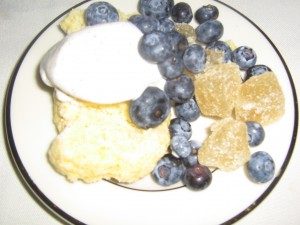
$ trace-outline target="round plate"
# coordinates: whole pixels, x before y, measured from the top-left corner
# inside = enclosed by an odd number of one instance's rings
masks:
[[[64,37],[58,26],[59,22],[70,9],[57,17],[36,36],[25,51],[15,69],[8,88],[5,109],[5,118],[7,135],[12,155],[18,170],[34,194],[52,211],[58,216],[70,223],[103,224],[180,224],[229,224],[238,220],[250,212],[270,193],[279,181],[287,166],[293,151],[297,133],[298,121],[298,111],[295,90],[291,75],[280,53],[264,32],[244,15],[226,4],[219,1],[204,1],[200,3],[195,0],[188,1],[194,11],[203,5],[210,4],[217,6],[220,12],[219,20],[223,23],[225,31],[222,40],[232,40],[237,46],[244,45],[251,46],[256,52],[258,56],[257,64],[266,64],[274,71],[283,90],[286,102],[286,108],[284,116],[277,122],[265,127],[266,139],[259,147],[251,148],[251,152],[263,150],[272,155],[276,165],[276,174],[273,180],[265,184],[255,184],[249,181],[242,168],[232,172],[214,171],[212,185],[203,191],[197,192],[191,191],[186,188],[174,188],[164,191],[151,183],[149,176],[139,182],[125,187],[104,181],[91,184],[85,184],[81,182],[70,183],[62,176],[56,173],[48,162],[46,155],[48,148],[56,133],[52,120],[52,90],[45,87],[40,80],[37,70],[41,58],[52,45]],[[111,1],[112,4],[123,12],[128,13],[136,12],[137,1]],[[202,117],[197,122],[193,124],[194,136],[199,135],[199,139],[205,138],[203,130],[213,122]],[[86,8],[91,2],[85,1],[73,7]],[[195,20],[191,24],[196,26]]]

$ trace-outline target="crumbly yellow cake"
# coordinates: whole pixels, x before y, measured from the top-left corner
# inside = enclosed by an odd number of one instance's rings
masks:
[[[134,125],[129,117],[129,102],[110,105],[95,105],[79,101],[65,102],[61,102],[54,98],[54,122],[59,133],[52,143],[48,153],[49,160],[55,169],[60,173],[66,176],[69,181],[81,180],[88,183],[97,181],[101,179],[109,179],[113,178],[121,182],[130,183],[136,181],[149,174],[153,169],[158,161],[167,151],[170,140],[168,126],[171,118],[167,118],[162,124],[155,128],[151,128],[146,130],[139,128]]]
[[[84,10],[78,9],[74,9],[69,12],[69,14],[61,21],[60,26],[60,28],[67,34],[69,34],[80,30],[86,26],[85,24],[84,15]]]

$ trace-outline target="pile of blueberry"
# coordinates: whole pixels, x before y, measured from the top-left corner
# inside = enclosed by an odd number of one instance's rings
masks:
[[[186,3],[182,2],[175,4],[173,0],[139,0],[138,5],[139,14],[130,17],[129,21],[141,30],[143,35],[138,44],[138,50],[142,58],[157,65],[162,77],[166,80],[164,90],[154,87],[147,87],[140,97],[132,101],[130,108],[130,117],[137,126],[146,129],[159,126],[168,116],[173,106],[176,118],[172,119],[169,128],[171,137],[170,152],[159,161],[152,173],[153,178],[159,185],[168,186],[181,180],[187,187],[193,190],[203,190],[211,183],[212,173],[207,167],[199,164],[197,158],[197,151],[201,148],[198,143],[190,139],[192,132],[190,123],[196,120],[200,115],[200,110],[194,98],[194,85],[192,79],[184,73],[184,69],[194,74],[203,72],[206,61],[206,55],[205,48],[223,52],[223,59],[225,63],[230,61],[234,62],[246,73],[245,80],[271,70],[266,65],[255,65],[257,56],[253,49],[243,45],[232,52],[228,44],[218,39],[222,37],[224,28],[221,22],[217,20],[219,15],[217,7],[210,5],[202,6],[193,14],[191,7]],[[274,163],[271,157],[265,152],[258,152],[253,154],[247,166],[249,177],[254,181],[260,183],[269,181],[274,175]],[[86,25],[119,21],[119,15],[114,6],[106,2],[97,2],[90,5],[85,12]],[[198,24],[195,31],[198,44],[189,44],[187,38],[175,29],[175,23],[190,23],[194,17]],[[257,146],[264,140],[264,130],[260,124],[253,122],[247,122],[249,141],[249,146]]]

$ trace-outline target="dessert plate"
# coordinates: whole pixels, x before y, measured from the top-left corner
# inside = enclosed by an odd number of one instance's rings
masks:
[[[70,9],[61,14],[45,27],[32,41],[20,59],[12,75],[6,96],[5,115],[5,125],[11,153],[16,167],[35,196],[59,217],[69,223],[82,224],[174,224],[230,224],[237,221],[250,212],[270,194],[282,176],[292,155],[296,139],[298,123],[298,104],[292,78],[282,56],[272,42],[260,28],[245,16],[233,8],[220,1],[203,1],[189,0],[188,2],[192,7],[194,11],[203,5],[210,4],[217,6],[220,12],[219,20],[224,24],[224,34],[221,40],[232,40],[237,46],[242,45],[251,46],[256,52],[258,56],[258,64],[266,64],[276,73],[285,96],[286,108],[284,116],[277,122],[265,127],[266,139],[259,147],[251,148],[251,152],[262,150],[267,151],[273,158],[276,165],[275,178],[270,182],[263,184],[255,184],[250,181],[245,174],[243,168],[233,172],[222,172],[217,170],[213,174],[212,184],[203,191],[197,192],[191,191],[179,184],[165,189],[153,184],[149,177],[131,185],[116,185],[110,182],[104,181],[91,184],[85,184],[81,182],[70,183],[62,176],[55,172],[47,160],[46,154],[51,142],[56,135],[56,131],[52,122],[52,90],[45,87],[40,80],[37,68],[42,57],[51,46],[63,38],[63,34],[58,27],[59,22]],[[205,129],[214,121],[201,117],[197,122],[193,123],[193,135],[201,141],[205,136]],[[113,5],[125,13],[131,13],[136,12],[137,1],[125,1],[109,0]],[[92,2],[86,1],[72,7],[85,8]],[[195,20],[191,24],[196,26]]]

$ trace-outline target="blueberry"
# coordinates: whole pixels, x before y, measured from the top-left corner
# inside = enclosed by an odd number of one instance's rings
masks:
[[[164,61],[171,56],[172,52],[172,47],[169,42],[166,36],[166,34],[158,31],[154,31],[154,32],[148,34],[144,34],[139,43],[139,52],[140,54],[145,60],[156,63],[162,62]]]
[[[191,154],[184,158],[182,158],[183,163],[186,167],[190,167],[195,165],[198,164],[198,155],[193,153],[191,153]]]
[[[204,50],[201,46],[197,44],[192,44],[194,45],[190,45],[185,51],[183,57],[183,62],[184,64],[186,69],[193,73],[198,73],[202,71],[203,71],[205,65],[206,59],[206,55]]]
[[[185,36],[174,30],[175,31],[168,32],[167,34],[167,38],[171,46],[172,50],[172,51],[174,54],[178,54],[182,56],[185,50],[188,48],[189,44],[187,38]]]
[[[182,75],[177,78],[171,80],[167,80],[164,87],[165,92],[169,97],[172,100],[177,103],[182,103],[188,100],[193,97],[194,93],[194,85],[192,79],[186,76],[186,75]]]
[[[222,41],[218,41],[210,43],[207,47],[207,49],[210,49],[216,51],[223,52],[224,55],[223,62],[227,63],[225,62],[231,61],[232,57],[232,51],[227,43],[226,43]]]
[[[214,42],[218,40],[222,37],[224,30],[222,23],[217,20],[209,20],[202,23],[196,28],[195,33],[196,31],[197,40],[205,44],[210,44],[208,43]]]
[[[246,70],[251,67],[255,65],[257,58],[255,51],[251,48],[246,46],[241,46],[239,47],[233,51],[232,56],[232,61],[236,63],[240,68],[242,70]]]
[[[247,69],[246,74],[245,80],[249,79],[250,77],[260,75],[266,72],[271,71],[271,70],[268,66],[264,65],[255,65]]]
[[[164,18],[166,18],[170,16],[171,10],[174,5],[174,1],[172,0],[139,0],[138,6],[138,10],[142,15],[151,16],[159,19]]]
[[[185,168],[179,158],[177,158],[171,154],[167,154],[159,160],[156,166],[152,172],[151,175],[155,182],[163,186],[168,186],[176,183],[180,181],[182,177],[185,170]]]
[[[173,6],[171,13],[171,16],[174,21],[174,22],[179,23],[190,23],[193,17],[192,9],[191,8],[189,4],[182,2],[180,2]]]
[[[187,138],[185,136],[181,135],[176,135],[171,138],[171,142],[170,147],[172,151],[176,153],[179,157],[183,158],[186,157],[191,154],[192,150],[191,145]]]
[[[167,18],[164,18],[159,20],[159,25],[157,29],[157,30],[165,33],[170,32],[174,30],[175,30],[175,25],[173,21]]]
[[[101,2],[96,2],[88,6],[88,7],[85,11],[85,20],[87,25],[90,26],[92,25],[106,23],[111,22],[115,22],[119,20],[119,16],[117,11],[116,8],[109,3],[100,1]]]
[[[190,140],[190,142],[193,152],[195,151],[196,152],[200,149],[201,145],[201,143],[198,143],[200,142],[194,140]]]
[[[219,15],[219,12],[217,7],[212,5],[205,5],[198,9],[195,13],[195,17],[196,21],[200,24],[206,21],[210,20],[217,19]]]
[[[208,187],[210,184],[212,180],[212,174],[208,167],[200,165],[201,164],[196,164],[192,166],[187,168],[186,169],[182,179],[183,183],[187,186],[186,187],[192,190],[202,190]]]
[[[166,79],[173,79],[178,77],[181,75],[184,68],[184,67],[181,55],[176,54],[167,59],[163,62],[158,64],[158,68],[162,76]]]
[[[192,149],[191,154],[184,158],[182,158],[183,163],[186,167],[190,167],[195,165],[198,164],[198,152],[200,148],[200,144],[197,142],[193,140],[188,141],[190,142]]]
[[[193,98],[192,98],[187,101],[181,104],[177,104],[175,107],[175,112],[176,116],[185,120],[189,122],[192,122],[196,120],[200,115],[200,110],[197,104]]]
[[[159,25],[159,21],[156,19],[152,17],[145,16],[139,15],[132,15],[128,20],[134,24],[137,27],[141,30],[141,32],[145,34],[150,33],[157,30]]]
[[[147,87],[140,97],[135,100],[133,100],[130,106],[129,112],[132,120],[136,125],[142,128],[147,128],[154,127],[162,123],[166,119],[170,112],[170,104],[169,99],[163,91],[156,87]]]
[[[252,121],[248,121],[247,123],[246,121],[248,136],[248,140],[249,146],[254,147],[260,145],[263,141],[265,137],[265,132],[261,124]]]
[[[178,118],[175,118],[170,121],[169,129],[171,137],[176,136],[183,136],[187,139],[191,139],[190,138],[192,134],[192,129],[190,123],[182,119]]]
[[[264,183],[269,181],[274,177],[275,169],[275,164],[272,158],[267,152],[259,151],[251,155],[251,157],[247,164],[247,172],[249,177],[253,182],[258,183]]]

